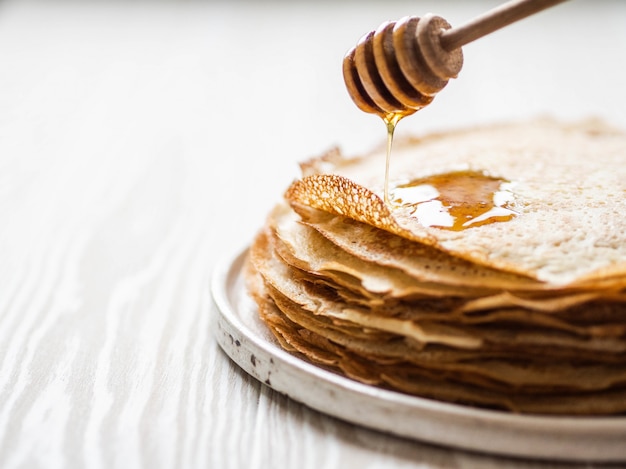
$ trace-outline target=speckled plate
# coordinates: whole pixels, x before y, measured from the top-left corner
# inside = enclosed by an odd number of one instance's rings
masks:
[[[626,461],[626,417],[562,417],[519,415],[503,412],[479,409],[410,396],[359,383],[313,365],[282,350],[257,316],[255,303],[247,296],[242,276],[242,267],[248,251],[244,252],[219,264],[212,279],[212,290],[216,338],[223,350],[245,371],[268,386],[316,410],[350,422],[381,431],[432,443],[494,454],[532,458],[577,461]]]

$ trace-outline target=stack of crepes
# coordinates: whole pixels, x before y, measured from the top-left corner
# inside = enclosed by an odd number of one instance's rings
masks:
[[[251,247],[246,268],[247,285],[263,319],[282,347],[316,364],[365,383],[431,399],[523,413],[589,415],[626,413],[626,135],[596,120],[568,124],[542,119],[427,135],[395,142],[390,169],[392,204],[383,203],[385,154],[382,148],[362,157],[347,158],[335,151],[301,164],[303,175],[286,190],[284,202],[275,207]],[[402,201],[398,190],[434,176],[472,174],[506,182],[505,214],[477,223],[472,220],[454,229],[442,222],[431,224],[418,217],[418,203]],[[438,201],[439,212],[446,212],[451,204],[464,201]],[[457,191],[456,197],[471,199],[473,194]],[[421,198],[437,202],[437,192]]]

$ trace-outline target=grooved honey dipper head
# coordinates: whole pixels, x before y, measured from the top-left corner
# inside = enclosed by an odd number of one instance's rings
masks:
[[[444,88],[450,78],[456,78],[462,66],[463,58],[461,48],[450,51],[443,49],[440,40],[441,32],[452,27],[443,18],[429,14],[421,18],[412,16],[403,18],[396,22],[384,22],[378,29],[367,34],[361,38],[355,47],[348,51],[343,61],[343,72],[345,84],[352,99],[359,108],[365,112],[379,115],[384,118],[409,115],[429,104],[437,93]]]

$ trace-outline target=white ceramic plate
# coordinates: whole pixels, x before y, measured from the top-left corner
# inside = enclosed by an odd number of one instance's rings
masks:
[[[350,422],[385,432],[432,443],[494,454],[546,459],[578,461],[626,461],[626,417],[562,417],[519,415],[503,412],[479,409],[410,396],[362,384],[320,368],[282,350],[257,316],[256,306],[246,293],[241,271],[247,252],[243,252],[219,264],[212,279],[212,293],[215,309],[215,332],[218,343],[231,358],[250,375],[274,389],[314,409]]]

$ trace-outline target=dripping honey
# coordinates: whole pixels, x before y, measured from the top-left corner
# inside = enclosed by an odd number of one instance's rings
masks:
[[[513,195],[509,190],[510,183],[503,179],[487,175],[483,172],[470,170],[449,172],[414,180],[408,183],[395,186],[391,191],[389,182],[390,162],[395,128],[402,118],[415,112],[415,108],[381,115],[387,129],[387,138],[384,189],[384,202],[388,207],[409,209],[412,216],[416,218],[423,226],[458,231],[491,223],[507,221],[513,218],[516,214],[509,206],[513,203]]]
[[[381,115],[387,129],[386,159],[384,185],[384,203],[392,209],[400,208],[409,209],[411,216],[415,217],[423,226],[458,231],[491,223],[507,221],[513,218],[516,214],[509,206],[513,203],[513,195],[509,190],[510,183],[503,179],[490,176],[483,172],[470,170],[449,172],[414,180],[405,184],[398,185],[391,189],[389,179],[391,154],[395,129],[402,117],[415,113],[415,108]]]
[[[391,153],[395,129],[398,123],[402,118],[415,112],[415,110],[409,110],[405,111],[398,111],[381,116],[386,126],[387,130],[386,162],[385,168],[384,189],[384,201],[387,206],[391,206],[391,203],[389,195],[389,173]]]

